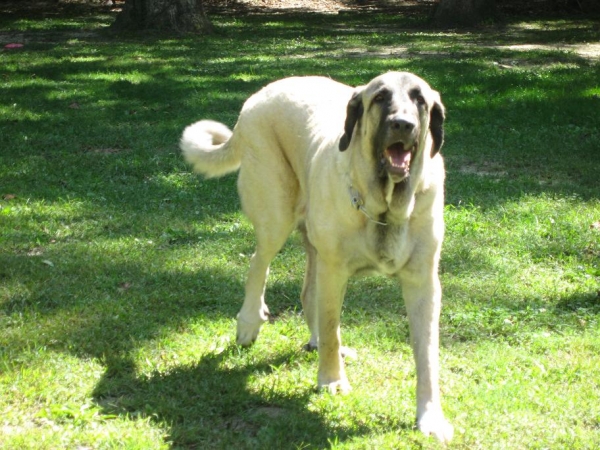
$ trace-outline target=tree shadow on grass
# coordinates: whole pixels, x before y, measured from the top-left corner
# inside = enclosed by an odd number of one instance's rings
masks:
[[[31,340],[53,352],[71,354],[84,360],[95,359],[105,370],[91,394],[104,415],[136,419],[147,419],[168,432],[166,441],[175,448],[265,448],[328,447],[328,439],[345,440],[372,432],[367,425],[353,421],[348,425],[339,425],[327,418],[322,408],[310,408],[310,400],[315,393],[313,379],[299,382],[297,376],[284,375],[290,386],[251,387],[252,380],[275,373],[281,365],[287,370],[315,368],[315,355],[301,352],[302,338],[291,342],[292,350],[269,351],[253,349],[245,350],[232,346],[212,351],[212,342],[225,342],[233,338],[235,324],[223,324],[236,314],[243,290],[242,284],[232,272],[215,268],[206,268],[190,272],[175,271],[124,261],[117,262],[99,254],[77,261],[80,267],[66,266],[58,252],[43,256],[56,262],[54,267],[41,267],[45,274],[40,276],[40,260],[26,256],[13,257],[7,261],[27,270],[7,273],[6,281],[27,283],[29,293],[0,306],[0,311],[18,321],[24,316],[20,326],[8,330],[11,348],[16,352],[31,345]],[[170,368],[150,373],[141,373],[139,351],[174,334],[191,337],[190,327],[201,327],[197,339],[210,342],[190,350],[203,355],[198,358],[187,356],[192,362],[171,364]],[[298,297],[301,281],[294,279],[274,282],[269,289],[269,303],[275,315],[283,315],[299,307]],[[219,321],[227,336],[207,337],[206,325],[214,332]],[[394,421],[382,427],[411,429],[413,423]],[[149,356],[153,365],[161,365],[162,355]],[[76,283],[80,286],[77,291],[68,286]],[[118,279],[132,282],[115,284]],[[28,325],[28,316],[36,318]]]
[[[103,367],[104,372],[91,395],[106,417],[117,416],[135,419],[147,419],[168,432],[166,442],[177,448],[288,448],[297,446],[326,447],[329,438],[336,437],[342,440],[354,435],[367,433],[367,428],[355,423],[350,428],[329,426],[321,411],[309,408],[309,397],[314,394],[313,381],[285,387],[272,386],[258,391],[248,387],[250,380],[272,373],[278,367],[313,366],[315,357],[301,352],[301,341],[292,346],[298,349],[261,353],[232,346],[222,350],[211,350],[212,345],[202,345],[191,350],[204,356],[187,363],[173,363],[169,369],[145,374],[140,372],[139,359],[134,356],[137,351],[173,333],[190,335],[190,326],[209,326],[214,334],[216,323],[234,315],[240,302],[231,300],[242,292],[241,284],[231,280],[227,273],[201,271],[192,275],[161,273],[150,279],[144,268],[133,265],[114,265],[113,270],[135,280],[131,286],[109,286],[115,278],[98,267],[95,276],[93,264],[80,270],[89,277],[86,293],[63,289],[74,274],[64,279],[53,278],[32,288],[30,296],[16,297],[1,306],[0,312],[13,319],[6,330],[8,343],[14,353],[31,346],[31,340],[53,352],[72,354],[85,360],[93,359]],[[215,336],[214,343],[229,341],[233,336],[235,325],[223,324],[227,336]],[[197,339],[212,341],[205,329]],[[150,357],[154,364],[160,365],[163,356]],[[28,318],[36,316],[35,325],[28,325]],[[289,307],[278,305],[275,310]],[[290,294],[289,289],[278,286]],[[15,371],[20,363],[15,361]]]
[[[266,357],[247,365],[231,367],[228,363],[240,350],[231,346],[221,353],[207,354],[192,366],[182,366],[165,373],[156,373],[149,376],[135,376],[132,362],[125,360],[107,361],[109,367],[93,393],[97,403],[103,407],[104,413],[122,415],[129,417],[146,417],[169,430],[167,440],[174,448],[277,448],[326,447],[330,438],[334,437],[344,440],[350,437],[367,433],[368,428],[360,425],[333,427],[327,423],[321,414],[307,407],[314,388],[306,388],[291,394],[282,394],[273,389],[254,393],[248,386],[248,380],[254,373],[272,373],[275,367],[288,362],[294,355],[285,353],[272,358]]]

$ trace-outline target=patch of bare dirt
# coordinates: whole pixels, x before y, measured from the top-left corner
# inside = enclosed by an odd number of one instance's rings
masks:
[[[359,11],[364,12],[375,11],[393,14],[402,14],[406,16],[421,15],[430,15],[433,7],[440,0],[203,0],[208,12],[216,11],[222,14],[245,14],[262,15],[303,13],[336,14]]]
[[[595,42],[593,43],[571,44],[557,43],[559,44],[529,44],[507,45],[494,46],[492,47],[501,50],[522,51],[542,50],[545,51],[558,51],[571,52],[576,54],[583,58],[591,60],[600,60],[600,43]]]
[[[341,10],[348,8],[347,4],[338,0],[237,0],[239,4],[247,8],[266,8],[270,10],[301,10],[331,13],[336,13]]]

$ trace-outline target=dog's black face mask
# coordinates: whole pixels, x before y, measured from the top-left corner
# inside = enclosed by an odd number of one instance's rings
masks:
[[[444,136],[444,129],[445,111],[437,92],[427,89],[434,98],[428,102],[419,93],[418,100],[427,104],[431,103],[429,114],[429,128],[433,143],[431,150],[431,157],[435,156],[440,150],[443,144]],[[344,127],[344,133],[340,139],[339,146],[339,151],[345,151],[350,145],[355,127],[359,126],[365,110],[363,103],[363,93],[367,89],[358,87],[348,102]],[[382,115],[382,121],[387,119],[389,112],[389,106]],[[394,151],[393,145],[390,151]]]

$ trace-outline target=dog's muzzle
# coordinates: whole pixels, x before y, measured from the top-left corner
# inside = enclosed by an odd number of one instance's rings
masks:
[[[381,167],[396,184],[409,176],[411,161],[417,150],[418,144],[417,124],[412,117],[410,117],[405,114],[392,114],[386,121],[387,134],[386,145],[381,155]]]
[[[409,176],[411,159],[417,148],[417,143],[410,147],[405,146],[405,144],[401,142],[397,142],[384,149],[382,156],[381,163],[386,172],[390,175],[394,182],[398,182]]]

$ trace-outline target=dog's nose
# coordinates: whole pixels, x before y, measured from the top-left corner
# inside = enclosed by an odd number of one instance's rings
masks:
[[[396,130],[403,132],[411,132],[415,128],[416,124],[411,120],[405,117],[396,116],[396,117],[391,118],[391,127]]]

